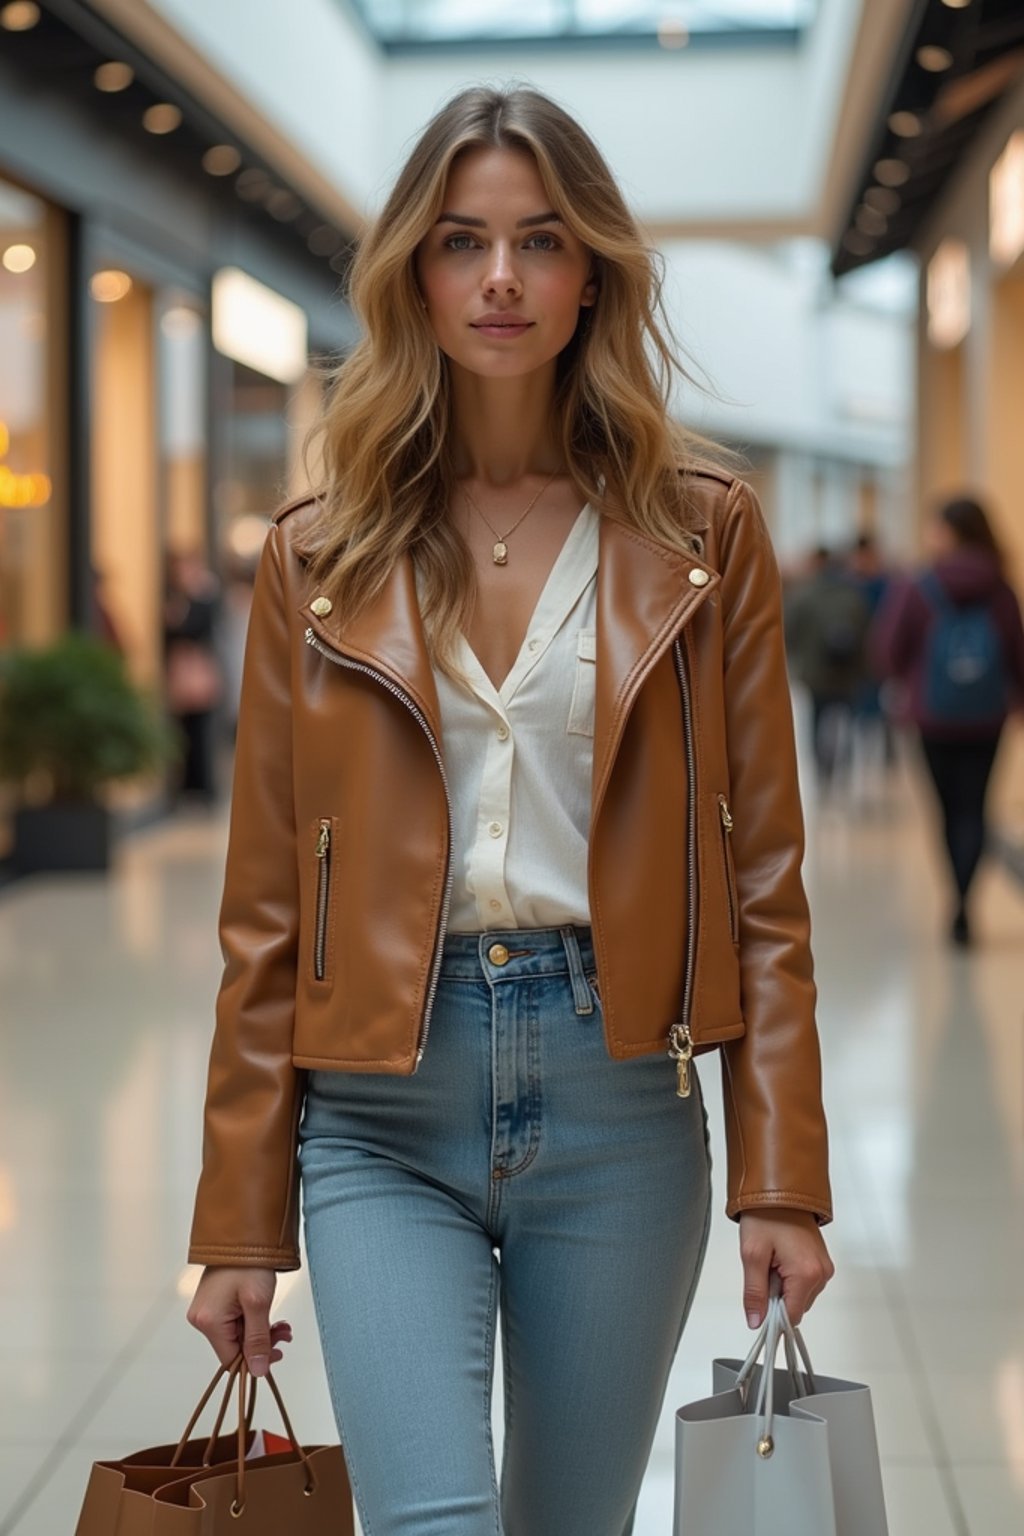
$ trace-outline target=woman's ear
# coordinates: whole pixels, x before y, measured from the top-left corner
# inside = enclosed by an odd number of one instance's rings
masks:
[[[596,279],[586,282],[579,301],[581,307],[589,307],[596,303],[599,290]]]

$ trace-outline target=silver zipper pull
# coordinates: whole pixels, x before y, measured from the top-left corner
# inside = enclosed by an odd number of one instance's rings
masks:
[[[319,860],[326,856],[330,840],[330,823],[325,821],[321,822],[316,850],[316,856]]]
[[[669,1036],[670,1042],[668,1054],[677,1064],[677,1097],[688,1098],[691,1092],[690,1065],[693,1049],[689,1026],[676,1022],[671,1028]]]

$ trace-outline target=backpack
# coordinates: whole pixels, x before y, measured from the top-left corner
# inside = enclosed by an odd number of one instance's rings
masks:
[[[989,721],[1007,712],[1008,680],[1001,639],[987,602],[960,607],[951,601],[934,573],[928,573],[918,584],[935,615],[926,641],[923,703],[930,718],[953,724],[969,724]]]

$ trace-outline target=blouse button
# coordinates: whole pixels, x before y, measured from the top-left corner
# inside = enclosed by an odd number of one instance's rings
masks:
[[[489,826],[489,830],[492,837],[500,836],[503,829],[501,823],[497,821],[492,821]]]
[[[509,731],[507,725],[501,724],[497,729],[498,738],[503,741],[509,736]]]
[[[499,899],[492,898],[489,902],[489,906],[493,909],[500,909],[501,903]]]
[[[529,651],[536,651],[540,642],[537,638],[529,639],[528,645]]]

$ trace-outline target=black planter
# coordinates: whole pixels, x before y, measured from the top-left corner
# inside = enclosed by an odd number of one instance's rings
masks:
[[[73,870],[106,871],[110,868],[112,816],[106,805],[91,802],[67,803],[17,807],[14,813],[13,863],[18,875],[46,871],[68,871]]]

